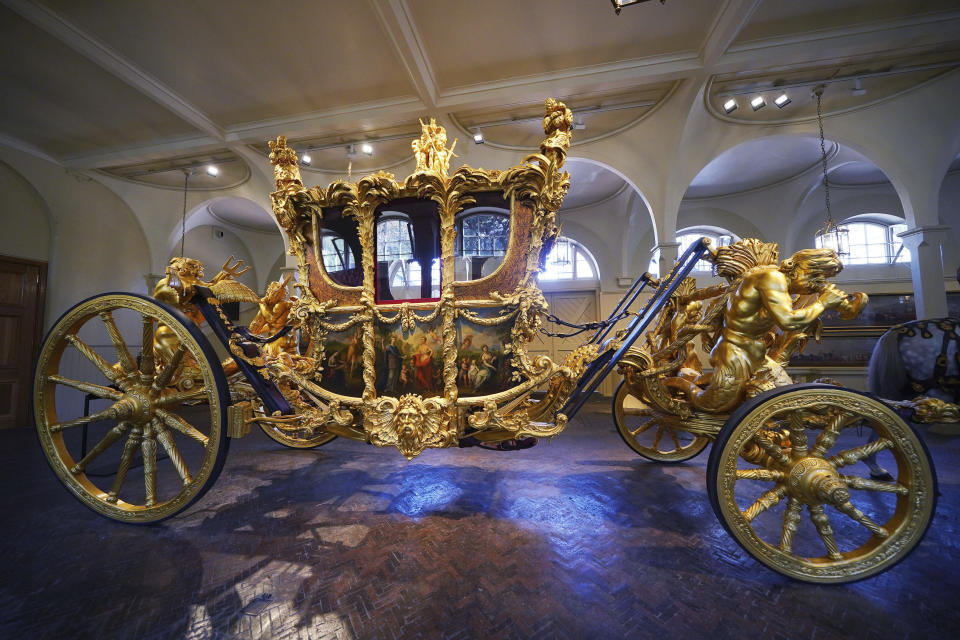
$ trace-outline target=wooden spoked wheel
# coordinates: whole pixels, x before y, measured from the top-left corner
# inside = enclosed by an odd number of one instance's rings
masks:
[[[816,384],[789,386],[762,394],[744,404],[725,424],[709,456],[707,486],[713,508],[726,529],[749,554],[780,573],[808,582],[831,583],[855,581],[883,571],[905,557],[921,540],[934,515],[937,491],[932,459],[913,429],[883,403],[862,392]],[[871,479],[863,459],[874,453],[895,478],[888,483]]]
[[[297,449],[312,449],[326,444],[338,437],[334,434],[326,433],[311,437],[309,433],[305,430],[292,433],[289,431],[283,431],[279,428],[275,426],[260,423],[260,427],[265,434],[273,440],[286,447]]]
[[[613,399],[612,412],[618,433],[627,445],[636,453],[649,460],[664,463],[679,463],[695,457],[709,444],[709,439],[659,422],[650,416],[646,406],[642,400],[631,394],[625,379],[619,385]]]
[[[87,506],[110,519],[133,523],[156,522],[179,512],[201,497],[218,476],[227,454],[226,413],[229,402],[228,387],[216,355],[199,329],[179,311],[137,294],[111,293],[90,298],[67,311],[49,332],[38,359],[34,388],[34,407],[39,440],[49,463],[62,483]]]

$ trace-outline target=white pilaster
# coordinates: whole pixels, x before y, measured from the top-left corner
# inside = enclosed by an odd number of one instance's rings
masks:
[[[941,244],[947,237],[945,233],[950,228],[945,226],[920,226],[898,234],[911,253],[911,269],[917,317],[918,319],[944,317],[947,315],[947,308],[943,266],[941,251]]]

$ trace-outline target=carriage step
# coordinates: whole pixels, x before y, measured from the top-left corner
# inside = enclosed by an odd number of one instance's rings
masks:
[[[538,439],[534,437],[525,437],[514,439],[505,440],[500,442],[483,442],[473,437],[467,437],[459,440],[458,447],[463,448],[474,447],[474,446],[489,450],[498,451],[512,451],[531,448],[537,444]]]

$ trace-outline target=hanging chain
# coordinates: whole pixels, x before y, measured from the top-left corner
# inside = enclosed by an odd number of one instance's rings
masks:
[[[818,119],[823,179],[825,192],[825,202],[828,221],[827,226],[828,231],[833,221],[830,204],[830,198],[829,183],[827,169],[827,156],[825,148],[825,142],[821,102],[822,98],[823,88],[819,86],[815,91],[817,106],[817,117]]]

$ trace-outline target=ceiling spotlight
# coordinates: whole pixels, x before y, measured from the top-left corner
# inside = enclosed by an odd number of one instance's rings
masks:
[[[214,165],[208,165],[206,168],[206,172],[209,176],[214,177],[218,176],[219,172],[219,169]]]
[[[785,92],[775,99],[774,102],[777,107],[782,109],[782,108],[791,103],[791,100]]]
[[[754,111],[756,111],[766,106],[766,102],[762,96],[757,96],[751,100],[750,103]]]
[[[854,85],[850,91],[852,95],[857,96],[861,96],[866,93],[866,89],[862,88],[860,78],[856,78],[854,81]]]
[[[476,144],[484,144],[484,138],[482,132],[478,129],[473,135],[473,139],[475,143]]]
[[[360,148],[362,153],[368,156],[373,156],[373,148],[371,144],[367,143],[363,143]]]
[[[309,166],[310,165],[312,160],[310,155],[304,152],[301,156],[301,162],[305,165]]]
[[[612,3],[615,10],[616,15],[619,15],[623,7],[638,4],[643,2],[647,2],[649,0],[611,0]],[[660,0],[660,4],[664,4],[666,0]]]
[[[738,104],[736,100],[731,98],[723,104],[723,108],[726,114],[730,114],[738,108]]]
[[[586,129],[586,125],[583,121],[583,115],[577,115],[572,126],[572,130],[582,130]]]

